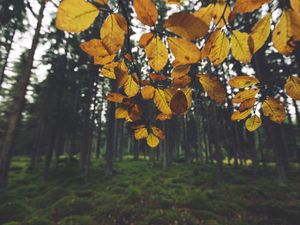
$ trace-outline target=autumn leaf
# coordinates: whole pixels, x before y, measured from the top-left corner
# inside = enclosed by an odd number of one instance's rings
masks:
[[[173,79],[171,86],[171,87],[182,88],[183,88],[189,85],[192,81],[190,76],[186,75],[187,76],[178,77]]]
[[[162,41],[161,40],[159,36],[155,36],[157,37],[153,37],[149,43],[145,48],[145,52],[147,57],[149,61],[149,65],[155,70],[158,71],[164,68],[168,61],[168,51],[166,47]]]
[[[242,120],[246,118],[251,114],[252,110],[252,108],[251,108],[249,109],[248,109],[244,111],[242,111],[242,112],[238,110],[234,112],[233,113],[231,117],[231,120],[234,121],[238,121]]]
[[[108,3],[108,0],[96,0],[96,2],[100,4],[105,5]]]
[[[200,58],[200,52],[196,45],[193,43],[189,41],[179,38],[175,38],[169,37],[168,40],[169,47],[171,51],[175,58],[175,62],[174,65],[175,67],[192,64],[198,62]]]
[[[274,46],[277,50],[280,53],[284,55],[289,55],[293,52],[295,47],[295,43],[293,41],[293,32],[291,24],[291,19],[287,10],[283,10],[282,14],[278,23],[274,31],[273,30],[272,41]]]
[[[204,89],[207,93],[209,97],[219,103],[225,103],[226,99],[226,94],[225,90],[220,81],[216,77],[204,74],[203,74],[199,76],[199,81]]]
[[[156,116],[156,120],[163,121],[168,120],[172,118],[172,115],[168,114],[161,113]]]
[[[264,44],[268,38],[270,33],[271,26],[271,22],[270,21],[272,16],[273,15],[269,13],[256,23],[253,27],[250,34],[251,42],[251,51],[252,53],[256,53]]]
[[[233,78],[228,82],[231,87],[242,89],[243,88],[249,87],[256,84],[260,83],[258,79],[254,77],[243,75],[241,76],[237,76]]]
[[[134,132],[135,139],[138,140],[144,139],[148,137],[148,132],[146,128],[145,127],[141,127],[143,128],[136,129]]]
[[[287,95],[289,95],[292,99],[296,100],[300,100],[300,80],[299,76],[290,76],[287,80],[286,85],[285,83],[285,88]]]
[[[116,55],[115,54],[111,55],[104,46],[102,40],[98,39],[92,39],[92,40],[85,42],[84,42],[80,44],[80,48],[89,55],[94,57],[94,63],[97,64],[104,65],[109,63],[113,61]]]
[[[262,105],[262,111],[264,115],[268,117],[274,122],[278,123],[282,123],[285,119],[286,115],[284,105],[278,100],[274,98],[269,98],[265,100]]]
[[[153,101],[158,109],[160,111],[165,114],[172,114],[172,112],[170,108],[166,99],[165,93],[164,90],[157,88],[155,91],[155,93]]]
[[[122,103],[127,97],[121,94],[117,93],[109,93],[106,98],[108,99],[106,100],[117,103]]]
[[[96,18],[99,14],[99,10],[92,4],[84,0],[65,0],[63,1],[62,1],[58,8],[58,10],[56,20],[56,27],[61,30],[69,32],[80,32],[84,31],[90,27],[93,23]]]
[[[120,87],[121,86],[125,85],[125,84],[129,78],[128,69],[123,59],[122,61],[118,63],[118,64],[114,69],[114,73]]]
[[[145,48],[147,46],[154,36],[155,35],[151,32],[147,32],[149,33],[145,33],[141,35],[139,42],[139,46],[143,48]]]
[[[212,16],[214,19],[214,23],[218,25],[219,28],[221,28],[225,25],[225,21],[227,23],[229,16],[231,12],[230,7],[226,2],[227,1],[219,1],[221,0],[217,1],[215,5],[214,6],[213,10],[211,12]]]
[[[173,68],[173,69],[171,73],[171,77],[175,79],[175,78],[179,78],[182,77],[187,76],[190,70],[190,65],[182,65],[184,66],[180,66]]]
[[[134,104],[130,106],[128,112],[129,117],[132,121],[136,121],[141,119],[143,115],[143,112],[141,106],[137,104]]]
[[[133,5],[138,19],[144,24],[150,26],[154,26],[156,23],[158,17],[158,13],[156,7],[152,1],[153,0],[133,0]]]
[[[235,29],[232,33],[231,40],[232,50],[232,54],[235,59],[241,62],[246,64],[251,62],[252,55],[250,50],[249,41],[249,37],[250,37],[248,33],[241,32],[236,30]]]
[[[185,39],[190,40],[194,40],[199,38],[205,35],[208,31],[208,25],[199,18],[187,12],[178,12],[180,13],[175,13],[173,14],[165,21],[164,26],[166,29],[176,34]]]
[[[214,65],[218,65],[222,63],[228,55],[230,48],[230,44],[228,39],[227,38],[225,33],[220,31],[219,30],[219,34],[215,41],[215,43],[213,44],[209,54],[208,57],[210,60]]]
[[[235,12],[242,13],[246,13],[251,12],[261,7],[263,4],[268,3],[272,0],[237,0],[234,6],[234,7],[233,11]]]
[[[102,26],[100,32],[100,36],[107,50],[108,49],[111,55],[112,54],[117,52],[123,47],[125,38],[125,34],[126,34],[128,29],[126,20],[125,19],[122,15],[118,14],[112,14],[107,17]]]
[[[250,98],[246,100],[241,103],[239,107],[239,111],[243,111],[247,109],[252,108],[255,104],[257,100],[256,98]]]
[[[170,103],[170,107],[173,113],[180,115],[185,113],[188,109],[188,102],[186,96],[183,91],[179,90],[178,90],[172,98]]]
[[[124,119],[128,118],[128,110],[124,108],[118,107],[120,108],[116,108],[115,113],[115,118],[118,119]]]
[[[255,131],[256,130],[262,125],[262,122],[261,118],[256,115],[255,115],[251,117],[246,120],[245,125],[247,130],[251,132]]]
[[[203,21],[209,26],[211,21],[212,21],[213,17],[214,4],[210,4],[205,7],[202,7],[193,13],[193,15],[199,18]]]
[[[158,136],[157,138],[154,134],[149,134],[146,140],[149,147],[154,148],[158,146],[159,142]]]
[[[259,93],[260,89],[256,88],[252,88],[252,89],[242,91],[238,93],[233,97],[232,102],[233,103],[241,103],[248,99],[252,98],[256,98],[254,97]]]
[[[108,78],[112,79],[116,79],[115,73],[115,69],[118,65],[120,63],[116,62],[112,62],[110,63],[109,63],[103,66],[100,72],[101,75]]]
[[[158,137],[158,138],[162,140],[165,139],[165,135],[163,131],[157,127],[153,126],[151,126],[151,129],[154,135]]]
[[[134,78],[133,76],[129,76],[127,80],[124,84],[124,90],[125,94],[129,97],[134,97],[139,91],[139,86],[137,82]]]
[[[148,85],[146,86],[141,89],[141,92],[143,99],[148,100],[154,99],[153,98],[155,94],[155,88],[152,86]]]

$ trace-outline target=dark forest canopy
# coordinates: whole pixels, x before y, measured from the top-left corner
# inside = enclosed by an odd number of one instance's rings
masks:
[[[299,171],[300,151],[300,0],[193,0],[189,1],[147,0],[66,0],[60,1],[0,0],[0,189],[9,187],[9,175],[11,163],[15,156],[29,156],[28,172],[42,171],[42,178],[49,179],[61,164],[77,169],[87,184],[95,169],[94,165],[101,162],[101,174],[105,177],[118,174],[118,164],[129,157],[138,161],[142,156],[154,167],[161,164],[163,169],[176,167],[178,163],[194,169],[198,164],[207,166],[211,172],[216,167],[216,184],[224,180],[224,167],[247,167],[254,175],[262,176],[275,165],[280,184],[285,184],[290,171]],[[30,47],[22,50],[17,36],[30,36]],[[45,77],[41,79],[41,67],[47,68]]]

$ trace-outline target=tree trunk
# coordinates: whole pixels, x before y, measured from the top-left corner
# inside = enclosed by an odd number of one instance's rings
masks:
[[[25,103],[25,97],[27,89],[28,83],[29,85],[31,75],[31,71],[33,64],[35,52],[39,41],[40,32],[42,24],[42,21],[46,3],[46,1],[42,1],[38,16],[37,24],[31,46],[28,59],[28,64],[18,90],[16,96],[10,116],[8,120],[8,125],[4,140],[4,143],[1,151],[0,166],[0,188],[6,187],[8,176],[10,163],[10,159],[12,155],[12,150],[14,142],[16,135],[17,128],[20,120],[22,111]]]
[[[106,138],[107,142],[106,147],[106,169],[109,174],[112,174],[113,172],[113,166],[114,148],[114,141],[115,143],[114,137],[115,129],[114,131],[115,117],[115,103],[111,102],[108,102],[107,121],[107,131]],[[113,91],[117,89],[116,83],[115,82],[111,80],[110,82],[111,90]]]
[[[4,58],[4,62],[1,68],[0,77],[0,89],[1,91],[1,87],[5,77],[5,71],[7,66],[10,53],[12,47],[13,41],[16,31],[17,30],[14,30],[10,41],[9,42],[8,46],[6,50],[6,54]]]

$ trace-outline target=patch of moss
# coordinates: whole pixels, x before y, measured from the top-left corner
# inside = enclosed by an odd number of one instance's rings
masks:
[[[20,201],[13,201],[5,203],[1,205],[0,206],[0,224],[1,224],[13,221],[21,221],[25,219],[32,211],[32,210],[29,206],[24,203]]]
[[[78,198],[77,196],[71,195],[63,198],[62,198],[55,203],[51,206],[51,215],[56,218],[62,218],[73,215],[82,215],[89,214],[93,213],[94,207],[94,206],[92,202],[86,199]]]
[[[42,217],[31,217],[33,218],[27,219],[24,223],[24,225],[53,225],[53,221],[52,223],[48,218]]]
[[[97,223],[89,216],[76,215],[74,216],[69,216],[61,220],[58,224],[61,225],[92,225],[97,225]]]

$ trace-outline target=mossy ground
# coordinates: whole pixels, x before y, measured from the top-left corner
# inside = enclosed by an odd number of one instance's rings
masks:
[[[112,176],[106,175],[102,162],[93,162],[88,182],[84,183],[83,174],[75,167],[62,165],[55,169],[49,181],[43,181],[41,174],[27,171],[28,159],[23,157],[18,157],[13,160],[9,187],[7,191],[0,194],[0,224],[11,225],[108,225],[112,224],[125,225],[167,225],[171,224],[188,225],[300,225],[300,173],[292,170],[289,175],[287,185],[278,185],[274,169],[270,168],[265,175],[254,175],[250,168],[240,168],[224,167],[223,182],[217,182],[215,166],[197,164],[189,165],[175,163],[166,170],[162,170],[159,165],[153,167],[149,161],[133,161],[129,159],[116,163],[116,174]]]

